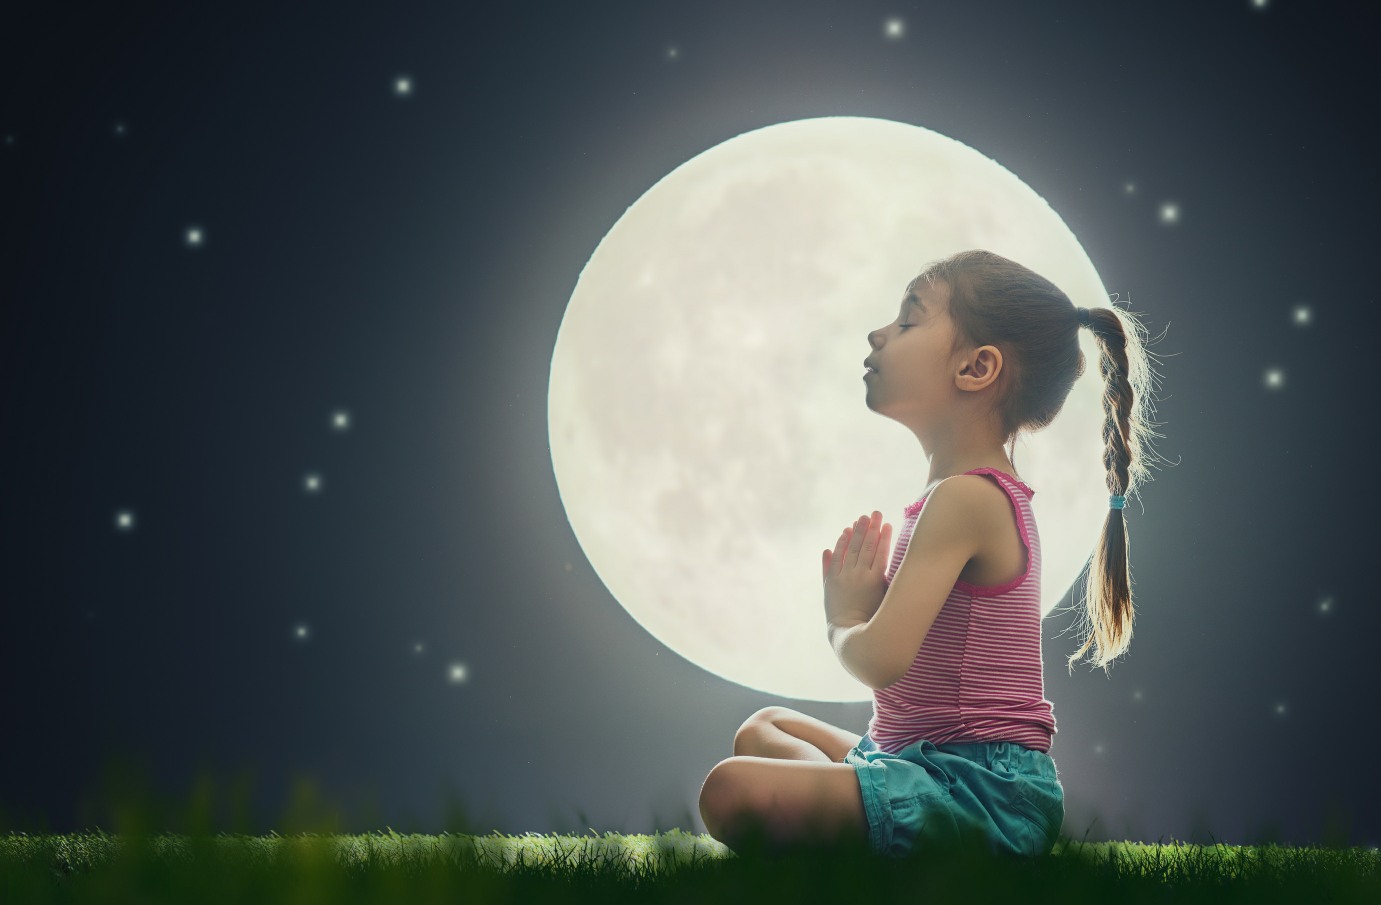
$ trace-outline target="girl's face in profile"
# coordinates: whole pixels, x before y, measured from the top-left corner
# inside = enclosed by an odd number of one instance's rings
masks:
[[[897,318],[892,323],[869,334],[868,339],[873,350],[865,361],[877,371],[865,374],[866,402],[869,408],[914,428],[945,407],[953,382],[950,367],[953,326],[948,314],[949,286],[939,281],[933,286],[923,278],[912,283],[902,301]]]

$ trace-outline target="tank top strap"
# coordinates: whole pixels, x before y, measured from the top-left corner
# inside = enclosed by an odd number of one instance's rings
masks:
[[[990,467],[982,467],[969,470],[964,474],[988,473],[997,478],[999,482],[1008,485],[1022,488],[1029,497],[1034,496],[1035,492],[1033,488],[1009,474],[998,469]]]
[[[1012,487],[1019,487],[1025,492],[1028,498],[1033,497],[1036,492],[1029,485],[998,469],[990,467],[981,467],[965,471],[964,474],[990,473],[1010,492]],[[923,507],[924,502],[937,486],[947,478],[942,480],[929,489],[916,501],[906,506],[904,511],[907,518],[911,518],[917,515]]]

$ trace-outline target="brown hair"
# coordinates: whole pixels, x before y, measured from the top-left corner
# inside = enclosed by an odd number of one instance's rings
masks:
[[[993,405],[1009,443],[1008,458],[1012,459],[1018,431],[1036,432],[1048,426],[1061,410],[1076,379],[1084,373],[1086,361],[1077,337],[1081,324],[1071,299],[1050,281],[1021,265],[986,250],[967,250],[929,264],[915,280],[942,281],[950,288],[949,312],[957,330],[953,352],[964,346],[996,345],[1004,354]],[[1151,450],[1152,424],[1154,374],[1150,367],[1141,324],[1131,312],[1111,307],[1090,307],[1090,325],[1099,344],[1105,420],[1103,457],[1110,494],[1129,496],[1149,477],[1144,461]],[[1129,648],[1134,620],[1124,510],[1109,507],[1101,538],[1093,552],[1086,585],[1087,641],[1068,661],[1069,669],[1096,642],[1093,665],[1104,668]]]

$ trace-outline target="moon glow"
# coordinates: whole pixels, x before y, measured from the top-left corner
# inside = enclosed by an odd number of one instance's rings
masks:
[[[909,429],[866,408],[862,361],[872,350],[866,335],[892,320],[907,284],[928,263],[960,250],[980,247],[1015,260],[1056,283],[1078,306],[1107,307],[1109,297],[1089,258],[1062,219],[1036,192],[1000,164],[958,141],[918,126],[866,117],[825,117],[771,125],[728,139],[683,163],[647,190],[607,231],[579,275],[553,347],[548,394],[548,429],[554,475],[573,532],[599,577],[628,614],[665,646],[717,676],[775,696],[828,702],[870,700],[872,691],[844,670],[827,642],[820,555],[857,516],[878,508],[899,533],[905,506],[920,497],[930,465]],[[1054,424],[1017,444],[1013,465],[1031,488],[1043,551],[1042,614],[1058,605],[1087,562],[1107,512],[1097,347],[1086,330],[1079,334],[1088,365]]]

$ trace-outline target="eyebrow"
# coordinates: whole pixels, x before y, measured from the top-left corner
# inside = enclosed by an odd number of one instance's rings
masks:
[[[912,305],[927,310],[924,301],[916,294],[914,290],[910,290],[903,300],[903,305]]]

